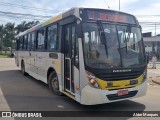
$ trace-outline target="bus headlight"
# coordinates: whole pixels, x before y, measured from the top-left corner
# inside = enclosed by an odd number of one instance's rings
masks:
[[[143,76],[142,83],[146,81],[147,77],[147,69],[145,69],[143,73]]]
[[[92,87],[100,89],[100,86],[97,81],[95,76],[91,73],[90,72],[86,72],[88,80],[89,80],[89,85]]]

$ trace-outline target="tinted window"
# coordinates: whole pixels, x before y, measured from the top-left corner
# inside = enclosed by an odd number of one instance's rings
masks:
[[[39,50],[43,50],[44,49],[44,45],[45,35],[45,29],[40,29],[39,31],[38,29],[37,38],[38,42],[37,46],[38,44],[37,49]]]
[[[21,35],[19,43],[19,49],[22,50],[23,48],[23,37]]]
[[[34,50],[35,48],[35,33],[31,33],[31,50]]]
[[[27,50],[27,43],[28,45],[27,35],[26,35],[23,37],[24,41],[24,46],[23,50]]]
[[[74,34],[75,39],[74,37],[75,41],[74,45],[75,43],[75,65],[78,66],[79,64],[79,50],[77,37],[75,33]],[[74,30],[74,32],[75,32],[75,31]]]
[[[16,39],[16,50],[19,50],[20,48],[20,39],[18,39],[20,38]]]
[[[47,29],[47,50],[57,50],[57,25],[51,25],[53,26],[49,26]]]
[[[31,34],[28,34],[28,45],[27,49],[30,50],[31,48]]]

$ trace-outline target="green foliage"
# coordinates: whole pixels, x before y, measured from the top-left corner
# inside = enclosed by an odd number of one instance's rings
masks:
[[[4,48],[3,47],[2,45],[3,35],[4,31],[3,33],[4,28],[3,25],[0,25],[0,49]]]
[[[14,27],[15,29],[15,24],[13,23],[9,23],[11,22],[7,23],[4,27],[3,34],[4,38],[3,36],[3,45],[6,47],[11,47],[12,45],[12,41],[15,40],[15,31]]]
[[[19,24],[16,26],[15,27],[15,23],[13,23],[9,22],[4,25],[0,25],[0,50],[1,48],[3,49],[5,48],[15,46],[12,44],[15,39],[15,36],[21,32],[22,32],[38,24],[40,22],[38,21],[33,21],[29,22],[23,21],[23,22]]]
[[[8,58],[8,54],[0,54],[0,58]]]
[[[23,21],[23,22],[15,27],[16,33],[16,34],[20,34],[19,33],[24,31],[38,24],[39,22],[40,21],[36,21],[28,22],[28,23],[25,21]]]

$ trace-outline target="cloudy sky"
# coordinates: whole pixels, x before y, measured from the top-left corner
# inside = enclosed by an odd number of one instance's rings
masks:
[[[29,14],[45,16],[54,16],[54,15],[64,11],[71,8],[72,7],[84,7],[101,8],[105,8],[105,9],[109,7],[114,10],[119,10],[119,0],[1,0],[0,3],[0,16],[1,14],[0,24],[3,24],[7,22],[14,22],[17,24],[24,20],[27,20],[25,16],[19,18],[8,15],[7,16],[4,12],[20,13],[25,14]],[[156,34],[160,34],[160,0],[120,0],[120,7],[121,11],[129,13],[137,16],[138,20],[143,23],[141,23],[144,32],[152,31],[154,36],[155,32],[155,23],[144,23],[145,22],[156,22]],[[37,19],[35,18],[28,18],[29,21]]]

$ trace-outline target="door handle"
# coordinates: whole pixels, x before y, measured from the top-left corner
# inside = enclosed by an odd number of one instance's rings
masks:
[[[65,58],[65,59],[70,61],[72,59],[70,58]]]

